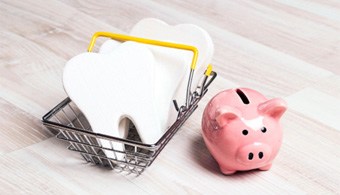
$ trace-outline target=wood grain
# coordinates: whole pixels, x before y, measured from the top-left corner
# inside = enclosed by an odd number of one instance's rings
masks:
[[[340,1],[334,0],[323,1],[319,0],[270,0],[247,1],[217,0],[213,1],[195,0],[182,1],[174,0],[169,1],[137,0],[98,1],[56,0],[47,1],[39,0],[18,1],[0,0],[0,7],[0,194],[6,194],[160,194],[305,194],[340,194],[340,170],[340,67]],[[171,24],[188,23],[197,24],[207,30],[213,39],[215,46],[215,53],[213,59],[214,70],[218,72],[218,76],[195,112],[164,149],[152,165],[139,177],[111,171],[88,164],[77,154],[66,149],[67,144],[51,137],[51,133],[42,126],[40,119],[50,109],[66,97],[61,80],[64,63],[73,56],[85,51],[93,33],[97,31],[108,31],[122,33],[128,32],[135,23],[146,17],[156,17]],[[282,120],[285,132],[282,148],[271,170],[266,172],[256,171],[241,172],[231,176],[225,176],[221,174],[215,161],[209,153],[202,139],[200,125],[202,112],[208,100],[221,90],[240,86],[252,88],[261,92],[270,97],[281,97],[288,101],[289,108]]]

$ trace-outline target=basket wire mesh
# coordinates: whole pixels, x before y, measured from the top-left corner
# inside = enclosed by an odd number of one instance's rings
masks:
[[[148,144],[142,143],[134,125],[130,122],[129,132],[126,139],[111,136],[93,132],[89,123],[84,115],[70,98],[65,99],[43,116],[42,121],[45,126],[56,133],[58,139],[69,142],[68,149],[79,153],[88,162],[106,167],[120,172],[125,171],[129,173],[140,174],[148,167],[150,166],[158,155],[178,130],[195,110],[199,102],[207,91],[210,84],[215,78],[218,75],[208,67],[201,83],[194,92],[189,94],[186,105],[179,107],[174,100],[174,104],[178,112],[178,116],[175,122],[155,144]],[[115,143],[125,144],[122,150],[114,148]],[[192,77],[189,77],[189,82],[191,85]],[[117,158],[118,155],[124,158]],[[102,144],[106,142],[110,144]]]

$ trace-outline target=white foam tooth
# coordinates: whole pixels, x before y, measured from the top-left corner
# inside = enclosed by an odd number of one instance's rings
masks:
[[[154,98],[153,76],[154,60],[152,53],[144,46],[133,42],[125,42],[109,53],[102,54],[94,53],[87,53],[81,54],[71,59],[65,66],[63,77],[64,87],[66,92],[84,114],[88,120],[94,132],[110,135],[123,138],[127,135],[127,127],[125,123],[120,123],[122,119],[129,118],[134,124],[143,142],[151,144],[155,143],[163,134],[160,127],[159,121],[157,118],[158,114],[155,109]],[[120,143],[113,143],[112,145],[115,149],[123,151],[125,147]],[[104,151],[108,157],[115,158],[116,156],[108,151]],[[107,148],[111,148],[111,144],[107,142],[100,143]],[[119,160],[123,160],[123,155],[117,154]]]
[[[185,104],[186,92],[192,57],[192,52],[170,49],[166,49],[153,46],[149,46],[155,57],[156,61],[155,65],[156,67],[155,75],[156,83],[155,88],[158,99],[157,98],[157,103],[163,114],[160,117],[160,121],[167,121],[162,123],[164,129],[172,124],[177,119],[177,112],[172,104],[172,100],[175,99],[180,106]],[[178,43],[190,45],[194,46],[198,49],[199,53],[197,61],[195,75],[193,79],[192,86],[190,90],[194,91],[207,66],[212,59],[214,48],[212,40],[208,33],[204,29],[192,24],[181,24],[174,26],[172,26],[160,20],[152,18],[146,18],[137,23],[132,29],[130,33],[131,35],[141,37]]]
[[[154,76],[155,80],[154,85],[157,108],[159,113],[159,120],[161,124],[161,128],[165,131],[168,127],[174,123],[177,117],[177,113],[171,100],[176,100],[179,106],[184,105],[185,103],[187,84],[192,56],[192,52],[175,49],[164,48],[148,45],[148,46],[153,53],[155,58],[155,69]],[[211,61],[214,50],[214,46],[211,38],[205,30],[193,24],[181,24],[174,26],[172,26],[160,20],[152,18],[147,18],[138,22],[132,29],[130,33],[133,36],[165,41],[185,44],[195,46],[199,52],[196,69],[191,88],[191,93],[195,90],[207,66]],[[105,48],[115,47],[116,43],[109,40],[104,43],[102,47]]]
[[[99,53],[102,54],[106,54],[110,53],[116,49],[118,49],[121,44],[121,42],[115,40],[109,39],[102,44],[99,50]],[[120,121],[118,128],[119,134],[114,136],[118,137],[125,138],[126,138],[128,134],[130,125],[130,120],[126,118]],[[115,150],[124,151],[125,148],[124,148],[122,144],[112,143],[104,141],[103,142],[102,144],[105,146],[112,146]],[[119,160],[120,159],[122,159],[123,155],[118,153]],[[114,154],[111,152],[107,151],[107,153],[111,153],[114,157]],[[99,129],[99,128],[100,127],[96,128]]]
[[[104,54],[105,54],[109,53],[118,48],[121,43],[121,42],[114,40],[110,39],[110,40],[105,41],[101,46],[99,50],[99,53]]]

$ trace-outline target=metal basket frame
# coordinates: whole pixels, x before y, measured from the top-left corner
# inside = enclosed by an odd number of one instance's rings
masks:
[[[186,103],[179,107],[174,99],[174,105],[178,112],[178,116],[176,120],[172,125],[156,143],[152,144],[146,144],[141,142],[134,126],[131,125],[127,139],[120,138],[103,134],[92,132],[90,125],[83,114],[72,101],[69,97],[66,98],[41,118],[44,125],[52,130],[56,130],[58,139],[64,140],[69,142],[68,149],[80,153],[86,161],[97,165],[101,165],[120,172],[125,171],[139,175],[148,167],[150,166],[158,155],[178,130],[196,109],[200,100],[207,92],[210,85],[217,75],[212,69],[213,68],[209,65],[205,73],[201,83],[194,92],[191,92],[191,86],[193,73],[197,58],[196,52],[196,60],[194,56],[188,81]],[[123,35],[108,33],[104,33],[100,32],[95,34],[92,39],[88,51],[92,50],[96,38],[100,36],[114,38],[123,41],[129,40],[161,46],[165,43],[172,47],[180,49],[183,45],[140,38]],[[119,143],[124,144],[123,150],[118,150],[113,147],[115,143]],[[197,49],[191,46],[184,46],[195,53]],[[106,147],[101,144],[107,141],[111,147]],[[117,158],[117,154],[123,155],[123,158]],[[111,157],[106,156],[107,153],[112,153]]]

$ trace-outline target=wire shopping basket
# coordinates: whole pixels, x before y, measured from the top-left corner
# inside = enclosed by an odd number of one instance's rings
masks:
[[[152,164],[154,160],[178,130],[195,110],[198,106],[198,103],[208,90],[208,88],[217,75],[212,69],[211,65],[208,66],[201,80],[200,84],[196,87],[195,91],[191,92],[191,87],[198,54],[198,50],[192,46],[155,40],[147,39],[125,35],[105,32],[98,32],[93,36],[87,51],[91,52],[98,37],[105,37],[121,41],[134,41],[140,43],[191,51],[193,52],[193,57],[186,92],[186,100],[185,105],[178,106],[175,100],[173,102],[178,114],[176,121],[171,125],[160,139],[155,144],[148,144],[142,143],[134,126],[130,125],[129,133],[126,139],[93,132],[89,123],[82,112],[81,112],[70,98],[66,98],[41,118],[43,123],[49,129],[57,131],[57,138],[69,142],[68,149],[80,153],[83,158],[88,162],[110,168],[121,172],[125,171],[139,175],[148,167]],[[112,147],[117,143],[124,144],[123,149],[119,150]],[[107,152],[113,153],[115,155],[106,156]],[[100,144],[106,141],[110,146]],[[117,158],[118,155],[124,158]]]

